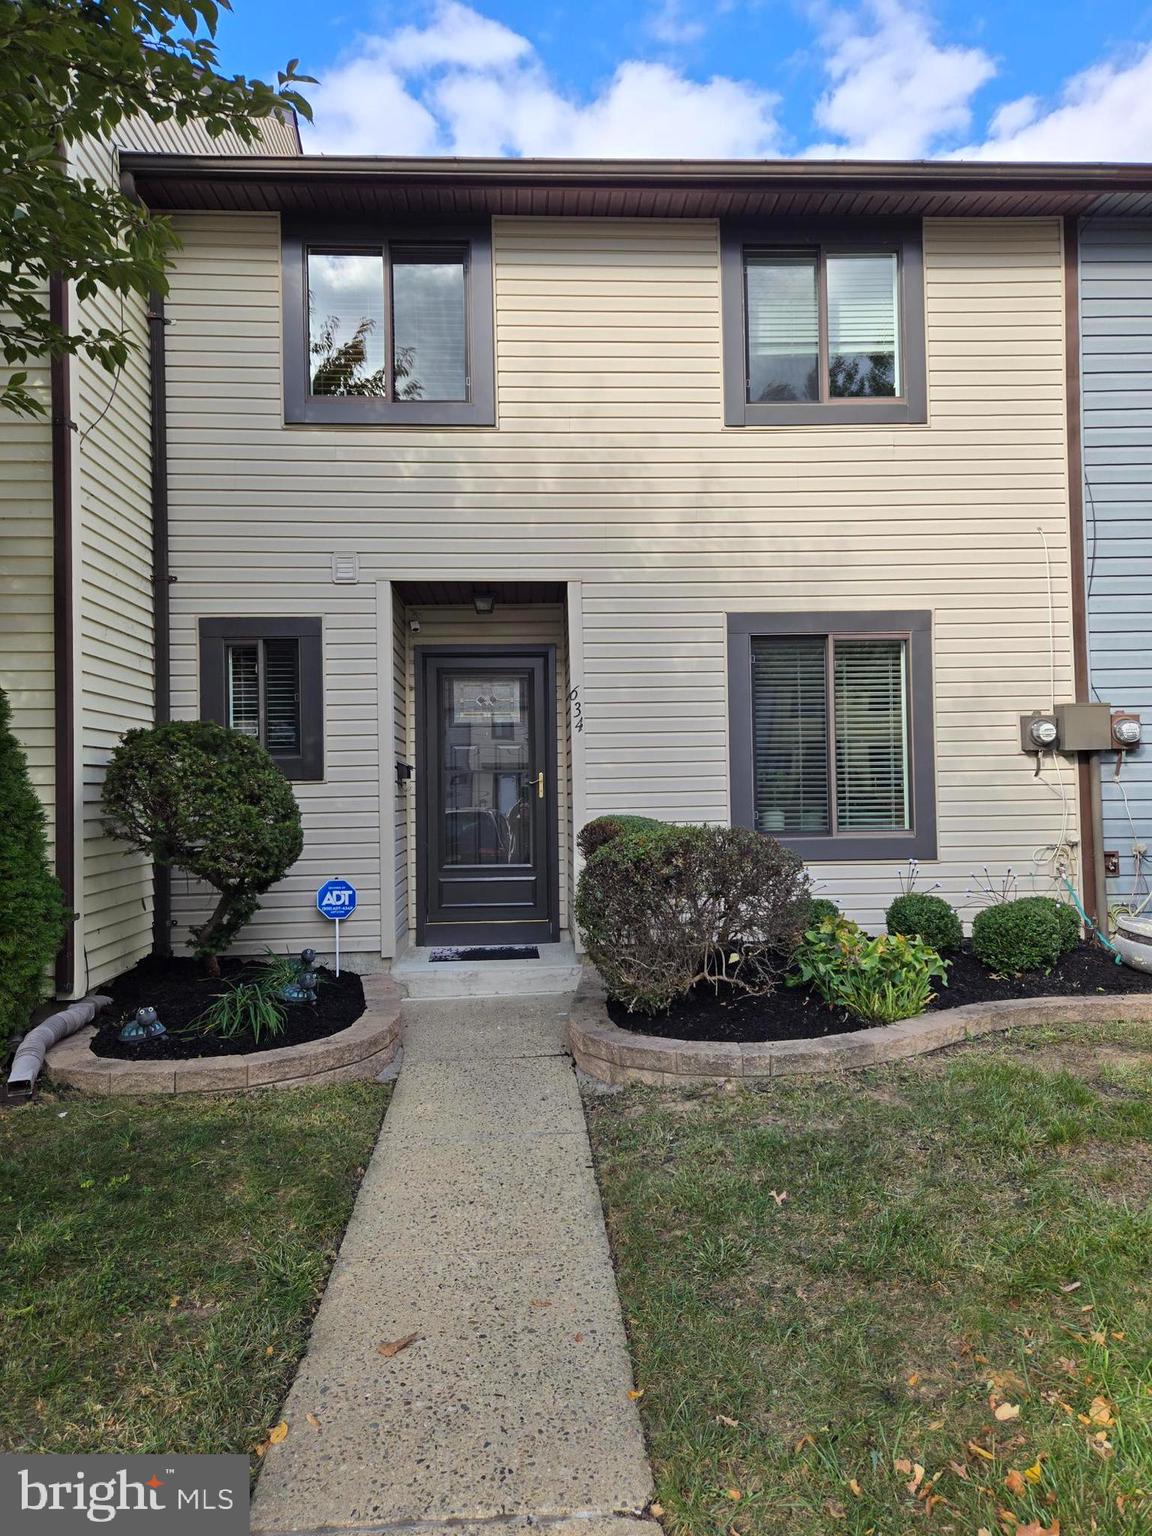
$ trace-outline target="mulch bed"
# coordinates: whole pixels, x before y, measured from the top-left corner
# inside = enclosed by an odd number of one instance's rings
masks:
[[[249,1034],[223,1039],[201,1033],[194,1022],[224,989],[223,983],[251,979],[259,972],[260,962],[228,957],[221,959],[221,979],[206,976],[202,962],[184,957],[161,960],[150,957],[96,991],[112,997],[112,1006],[101,1015],[91,1049],[96,1055],[131,1060],[174,1060],[258,1052],[330,1037],[352,1025],[366,1009],[360,976],[344,970],[338,979],[332,971],[318,966],[320,983],[316,1005],[287,1005],[283,1032],[254,1040]],[[120,1042],[116,1036],[124,1021],[145,1005],[154,1007],[168,1034],[146,1041]]]
[[[726,986],[718,992],[704,983],[665,1012],[654,1015],[629,1013],[621,1003],[610,999],[607,1006],[612,1023],[627,1031],[670,1039],[732,1043],[748,1043],[813,1038],[871,1027],[842,1010],[829,1007],[807,987],[781,987],[768,998],[749,998]],[[942,1010],[972,1003],[1047,996],[1083,997],[1152,992],[1152,975],[1116,963],[1109,953],[1098,947],[1082,944],[1048,973],[1013,977],[995,977],[966,949],[952,955],[947,986],[940,986],[938,998],[929,1007]]]

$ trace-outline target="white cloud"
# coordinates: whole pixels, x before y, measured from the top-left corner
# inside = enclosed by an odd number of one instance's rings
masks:
[[[555,84],[527,39],[456,0],[440,0],[427,25],[361,39],[354,54],[335,67],[311,93],[316,126],[306,132],[309,150],[333,153],[756,158],[780,154],[775,94],[752,83],[718,75],[699,82],[667,64],[634,59],[623,61],[597,92],[580,98],[564,94]]]
[[[821,31],[827,53],[823,64],[832,86],[815,105],[815,123],[832,138],[807,150],[813,156],[894,159],[922,158],[933,153],[939,139],[969,130],[973,94],[996,73],[992,59],[979,49],[935,42],[929,19],[919,3],[903,4],[898,0],[870,0],[854,15],[840,11],[825,15]]]
[[[657,40],[670,46],[682,45],[698,41],[706,32],[706,25],[700,18],[687,15],[684,0],[663,0],[648,18],[647,29]]]
[[[956,151],[958,157],[1008,160],[1131,161],[1152,159],[1152,47],[1143,47],[1130,64],[1098,63],[1070,78],[1062,88],[1057,103],[1046,110],[1034,96],[1006,104],[993,117],[987,139]]]

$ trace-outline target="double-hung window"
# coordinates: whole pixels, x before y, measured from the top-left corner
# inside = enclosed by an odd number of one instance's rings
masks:
[[[930,614],[922,612],[729,615],[733,821],[783,840],[806,857],[832,859],[936,856],[932,734]]]
[[[200,621],[201,715],[260,742],[290,780],[318,780],[323,778],[322,636],[320,619],[205,619]]]
[[[482,228],[407,231],[288,226],[284,240],[285,411],[288,422],[435,425],[486,425],[494,420],[491,266],[490,237]]]
[[[854,233],[847,229],[725,229],[722,250],[726,420],[728,425],[772,425],[918,422],[926,419],[922,260],[919,226],[899,225]]]

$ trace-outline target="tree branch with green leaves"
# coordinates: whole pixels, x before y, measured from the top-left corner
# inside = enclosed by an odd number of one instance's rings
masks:
[[[291,60],[273,84],[218,71],[217,25],[228,0],[166,0],[4,0],[0,5],[0,355],[11,371],[0,383],[0,408],[26,415],[44,415],[45,406],[30,386],[26,363],[63,355],[86,355],[112,373],[124,365],[132,348],[128,330],[85,322],[54,324],[48,305],[48,284],[53,275],[70,282],[82,302],[104,289],[121,296],[167,292],[167,265],[178,242],[167,220],[152,216],[121,188],[75,173],[70,152],[84,139],[109,139],[124,120],[140,116],[156,123],[200,123],[211,139],[233,132],[245,145],[259,141],[262,120],[290,109],[311,121],[311,111],[298,86],[316,83]]]

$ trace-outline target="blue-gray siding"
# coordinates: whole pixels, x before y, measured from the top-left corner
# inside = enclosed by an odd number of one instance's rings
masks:
[[[1086,553],[1091,681],[1096,696],[1118,707],[1141,711],[1147,734],[1152,735],[1152,222],[1087,220],[1081,230],[1080,257]],[[1134,888],[1133,841],[1152,844],[1152,744],[1129,755],[1119,784],[1113,779],[1113,758],[1104,759],[1104,847],[1122,852],[1122,876],[1109,882],[1112,900],[1125,900]]]

